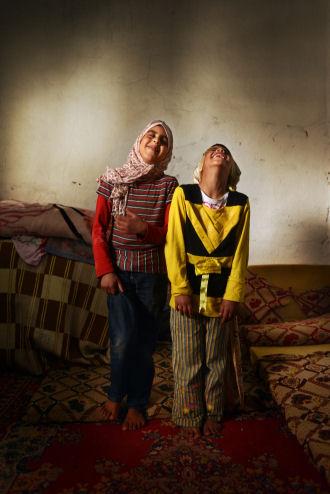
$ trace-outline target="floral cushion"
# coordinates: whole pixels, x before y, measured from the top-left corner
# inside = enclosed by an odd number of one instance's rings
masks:
[[[323,314],[330,312],[330,286],[327,287],[305,291],[295,296],[296,301],[300,305],[302,310],[307,317],[317,316]]]
[[[241,326],[241,333],[248,345],[259,346],[279,346],[304,345],[330,343],[330,312],[316,318],[310,318],[302,320],[287,322],[266,324],[244,325]]]
[[[265,279],[255,274],[249,268],[246,278],[246,283],[245,300],[241,307],[239,315],[240,323],[251,324],[281,322],[285,319],[281,313],[282,308],[291,303],[295,303],[293,295],[288,291],[272,285]]]

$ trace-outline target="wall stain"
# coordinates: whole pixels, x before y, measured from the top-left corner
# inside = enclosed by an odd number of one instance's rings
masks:
[[[287,124],[286,127],[292,129],[298,129],[296,130],[304,132],[306,137],[309,137],[309,134],[307,130],[302,127],[298,125],[293,125]]]

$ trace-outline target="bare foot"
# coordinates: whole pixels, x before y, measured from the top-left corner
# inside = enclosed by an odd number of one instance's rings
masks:
[[[193,440],[197,439],[201,437],[201,431],[199,427],[182,427],[184,435],[188,440]]]
[[[101,412],[105,418],[111,421],[116,421],[118,418],[118,416],[120,408],[120,403],[118,402],[114,402],[110,400],[109,400],[103,404],[101,408]]]
[[[123,424],[122,429],[123,431],[130,430],[136,430],[141,428],[145,425],[146,421],[144,416],[143,413],[138,410],[134,408],[129,408]]]
[[[205,423],[203,429],[203,433],[205,436],[216,435],[214,436],[219,435],[220,432],[222,428],[222,423],[209,418],[208,418]]]

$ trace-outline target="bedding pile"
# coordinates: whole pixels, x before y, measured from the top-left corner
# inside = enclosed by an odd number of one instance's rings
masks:
[[[20,257],[27,263],[35,266],[39,264],[46,253],[62,256],[74,260],[79,260],[93,264],[91,245],[91,228],[95,211],[56,204],[48,204],[30,203],[12,200],[2,200],[0,204],[0,237],[11,238]]]

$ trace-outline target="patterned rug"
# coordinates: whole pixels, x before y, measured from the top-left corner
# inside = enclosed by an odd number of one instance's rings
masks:
[[[11,372],[4,372],[0,374],[0,439],[5,433],[9,424],[13,423],[21,417],[22,413],[26,408],[31,398],[39,388],[41,383],[41,378],[33,376],[26,376],[22,374]]]
[[[30,377],[8,373],[1,378],[0,421],[2,433],[0,445],[0,494],[24,494],[28,492],[39,494],[121,494],[214,493],[321,494],[329,492],[325,479],[316,469],[295,438],[288,430],[263,384],[249,369],[244,377],[247,406],[240,418],[227,418],[221,436],[215,439],[201,439],[192,443],[186,440],[179,429],[174,427],[170,421],[172,402],[173,380],[170,357],[172,348],[168,342],[162,342],[158,346],[155,358],[156,373],[149,411],[149,422],[143,430],[134,432],[123,432],[118,424],[108,424],[100,414],[100,406],[105,400],[110,377],[108,367],[65,365],[52,370],[42,378]]]
[[[0,444],[0,493],[5,494],[23,494],[27,493],[44,494],[169,494],[201,494],[216,493],[235,494],[239,493],[254,494],[325,494],[329,492],[324,480],[312,465],[294,437],[286,431],[278,417],[245,417],[225,422],[221,435],[215,439],[200,439],[193,442],[186,440],[180,430],[164,419],[152,419],[142,431],[123,432],[120,426],[103,423],[93,423],[33,426],[20,424],[14,427]]]
[[[27,423],[101,422],[105,420],[101,412],[101,406],[106,401],[110,378],[110,371],[108,366],[103,365],[99,366],[64,365],[59,368],[54,369],[47,373],[40,386],[31,399],[22,419]],[[155,376],[148,411],[149,418],[169,418],[171,414],[173,389],[173,377],[171,363],[171,344],[165,341],[159,343],[154,355],[155,369]],[[246,404],[245,411],[249,411],[274,409],[275,405],[269,392],[262,381],[258,379],[250,364],[246,365],[244,374],[245,400]]]
[[[107,393],[110,381],[110,373],[109,366],[101,365],[96,366],[64,365],[49,371],[42,381],[40,386],[32,397],[23,417],[24,422],[29,423],[97,422],[105,421],[101,411],[101,406],[107,399]],[[167,342],[161,342],[158,346],[154,356],[155,368],[155,375],[148,412],[148,417],[166,418],[170,417],[172,407],[173,379],[171,364],[171,345]]]

